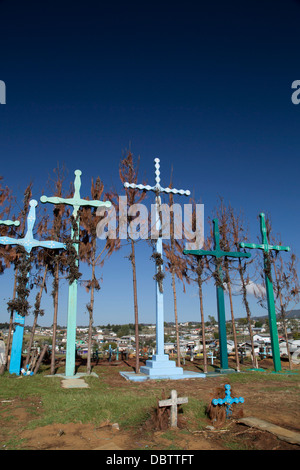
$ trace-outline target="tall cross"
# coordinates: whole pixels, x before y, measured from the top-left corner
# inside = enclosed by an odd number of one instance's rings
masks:
[[[272,282],[267,271],[271,266],[267,266],[268,262],[268,255],[271,250],[280,251],[290,251],[290,247],[287,247],[279,245],[269,245],[268,242],[266,226],[264,213],[260,213],[260,226],[262,238],[262,244],[239,243],[241,248],[259,249],[263,250],[264,256],[265,280],[267,298],[269,321],[273,361],[275,372],[279,372],[281,370],[280,353],[279,343],[276,319],[275,303],[274,298],[274,294]]]
[[[79,217],[77,217],[79,209],[83,206],[96,207],[111,207],[111,202],[94,201],[82,199],[80,195],[81,181],[81,176],[82,172],[76,169],[75,173],[74,190],[74,194],[72,198],[52,197],[46,197],[44,194],[40,199],[42,203],[63,204],[73,206],[73,212],[72,214],[75,219],[76,229],[75,233],[72,226],[71,231],[71,237],[75,237],[77,241],[73,245],[78,255],[79,247],[78,243],[79,237],[79,230],[80,222]],[[65,376],[74,376],[75,372],[75,352],[76,330],[77,304],[77,280],[75,280],[69,285],[68,308],[67,339],[66,362]]]
[[[216,268],[218,271],[218,276],[221,283],[216,283],[217,305],[218,315],[219,335],[220,353],[221,371],[224,371],[228,370],[228,360],[227,343],[226,324],[225,309],[224,290],[222,285],[223,279],[221,263],[217,261],[224,257],[231,257],[238,258],[245,257],[249,258],[251,256],[249,253],[233,252],[229,252],[221,250],[220,245],[220,236],[218,224],[218,219],[213,219],[214,228],[213,232],[214,240],[214,250],[184,250],[184,254],[191,254],[197,256],[212,256],[215,258]]]
[[[160,236],[161,226],[161,222],[159,213],[161,204],[161,200],[160,195],[161,193],[185,195],[190,195],[190,191],[180,190],[168,188],[163,188],[160,184],[160,160],[157,158],[154,159],[155,165],[155,179],[156,183],[155,186],[137,184],[125,182],[123,187],[127,188],[138,189],[144,191],[151,191],[155,193],[155,228],[159,235],[156,242],[156,253],[162,257],[163,256],[162,237]],[[156,280],[156,355],[153,360],[163,359],[165,355],[164,354],[164,316],[163,293],[158,280]],[[156,266],[156,275],[159,271],[159,266]]]
[[[41,241],[34,239],[33,230],[36,219],[36,211],[37,201],[33,199],[29,202],[30,208],[27,218],[27,231],[24,238],[17,239],[5,236],[0,238],[0,244],[5,245],[18,245],[23,247],[26,250],[28,258],[32,249],[38,247],[56,249],[65,248],[65,244],[51,240]],[[23,339],[25,319],[25,317],[16,312],[15,319],[16,327],[13,336],[11,355],[9,370],[10,374],[16,373],[18,376],[20,373],[21,359]],[[29,276],[29,271],[26,275]]]

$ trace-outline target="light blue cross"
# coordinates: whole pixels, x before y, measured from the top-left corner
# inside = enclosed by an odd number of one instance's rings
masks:
[[[50,240],[42,241],[36,240],[33,235],[33,230],[36,219],[36,211],[37,201],[33,199],[29,202],[30,208],[27,218],[27,231],[24,238],[17,239],[5,236],[0,237],[0,245],[16,245],[23,246],[29,256],[32,249],[36,247],[55,249],[65,248],[65,244]],[[21,359],[23,340],[25,317],[17,313],[15,315],[15,323],[16,325],[13,337],[9,370],[12,375],[14,373],[18,375],[20,374]],[[10,221],[4,225],[12,225]],[[13,225],[19,225],[17,220]],[[29,278],[29,271],[27,275]]]
[[[76,169],[75,174],[74,189],[74,194],[72,198],[52,197],[46,197],[44,194],[40,199],[42,203],[63,204],[73,206],[73,214],[72,214],[76,221],[76,232],[75,234],[72,226],[71,231],[71,239],[75,235],[77,242],[73,245],[77,253],[79,249],[78,243],[79,235],[79,223],[80,225],[79,216],[77,219],[78,212],[81,206],[103,207],[110,208],[112,202],[94,201],[82,199],[80,195],[81,181],[81,176],[82,172]],[[67,339],[66,358],[66,365],[65,376],[74,376],[75,372],[75,353],[76,331],[77,303],[77,279],[69,285],[68,310]]]
[[[156,355],[153,355],[152,360],[146,362],[147,366],[140,368],[141,372],[152,374],[151,373],[157,364],[160,373],[165,372],[159,364],[160,362],[163,366],[165,362],[167,367],[167,361],[168,355],[164,355],[164,316],[163,293],[160,288],[159,282],[156,280]],[[163,188],[160,184],[160,160],[156,158],[154,159],[155,165],[155,186],[137,184],[125,182],[123,187],[127,188],[138,189],[144,191],[151,191],[155,193],[155,227],[158,234],[161,232],[161,222],[159,213],[161,204],[161,200],[160,195],[161,193],[185,195],[190,195],[190,190],[180,190],[168,188]],[[163,258],[162,236],[158,236],[156,243],[156,252]],[[160,267],[156,266],[156,275],[158,272]]]

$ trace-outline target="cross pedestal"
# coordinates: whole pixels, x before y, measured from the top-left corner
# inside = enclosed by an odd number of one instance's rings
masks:
[[[16,245],[23,246],[29,256],[32,249],[38,247],[54,249],[65,248],[65,244],[54,241],[39,241],[34,238],[33,234],[33,230],[36,219],[36,212],[37,200],[31,200],[29,204],[30,208],[27,220],[27,231],[24,238],[17,239],[10,237],[0,237],[0,244],[5,245]],[[25,321],[25,317],[16,312],[14,321],[15,325],[15,329],[13,336],[11,351],[11,356],[9,368],[10,373],[20,375],[21,361],[22,350],[24,330]],[[6,225],[13,225],[10,223],[6,223]],[[14,225],[19,225],[18,223],[14,223]],[[29,277],[29,271],[26,276]]]
[[[76,217],[81,206],[102,207],[111,207],[111,202],[93,201],[82,199],[80,195],[81,177],[82,172],[79,170],[75,170],[74,194],[72,198],[50,197],[43,195],[40,199],[42,203],[63,204],[73,206],[73,216],[76,221],[76,230],[71,229],[71,239],[75,234],[76,241],[73,245],[78,256],[79,242],[79,228],[80,220]],[[65,374],[67,376],[74,376],[75,372],[75,353],[76,331],[77,303],[77,279],[69,285],[68,306],[67,335],[66,365]]]
[[[224,290],[222,285],[220,285],[223,281],[222,268],[219,260],[223,257],[232,257],[237,258],[246,257],[250,257],[251,255],[247,253],[235,252],[229,252],[221,250],[220,245],[220,237],[218,223],[218,219],[213,219],[214,228],[213,232],[214,236],[214,250],[184,250],[184,254],[191,254],[197,256],[211,256],[215,258],[216,268],[220,282],[216,284],[217,308],[218,314],[219,338],[220,350],[220,356],[221,368],[217,370],[221,373],[235,372],[233,370],[228,368],[228,362],[227,339],[226,326],[225,307]]]
[[[188,372],[184,372],[182,367],[177,367],[175,361],[169,360],[169,356],[164,353],[164,315],[163,292],[160,284],[156,279],[156,354],[152,356],[152,360],[147,360],[145,366],[140,367],[140,373],[135,376],[131,373],[120,372],[122,376],[131,380],[144,380],[148,378],[153,379],[168,379],[187,378]],[[179,190],[168,188],[163,188],[160,184],[160,160],[155,157],[155,186],[129,183],[124,183],[124,187],[146,191],[151,191],[155,193],[155,224],[156,232],[160,234],[161,228],[160,212],[161,200],[160,195],[161,193],[185,195],[189,195],[190,191]],[[162,239],[159,234],[156,242],[156,252],[162,259],[163,255]],[[190,375],[194,378],[201,377],[205,377],[205,374],[195,373],[191,372]],[[156,265],[156,275],[159,271],[159,267]]]
[[[176,428],[177,426],[177,409],[178,405],[185,403],[188,403],[188,398],[186,397],[178,398],[177,395],[177,391],[172,389],[171,394],[171,398],[169,399],[159,401],[159,407],[171,407],[171,411],[170,424],[172,428]]]
[[[264,252],[265,283],[266,287],[267,299],[269,322],[271,340],[272,350],[272,355],[275,373],[281,371],[280,351],[278,333],[277,329],[276,316],[274,296],[273,286],[267,271],[268,266],[267,265],[267,258],[269,251],[273,250],[278,251],[290,251],[290,247],[278,245],[273,246],[268,244],[267,233],[265,221],[265,214],[261,212],[260,217],[260,226],[262,238],[262,244],[239,243],[241,248],[260,249]]]

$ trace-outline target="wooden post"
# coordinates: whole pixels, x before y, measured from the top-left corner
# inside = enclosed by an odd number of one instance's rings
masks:
[[[48,345],[46,344],[43,349],[38,360],[34,370],[34,374],[36,374],[44,357],[46,352],[48,348]]]

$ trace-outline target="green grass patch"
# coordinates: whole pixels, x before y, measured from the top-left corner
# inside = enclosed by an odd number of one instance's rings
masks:
[[[28,422],[28,428],[32,428],[57,423],[82,422],[83,423],[92,422],[99,424],[104,421],[117,422],[125,428],[141,425],[147,420],[156,402],[155,396],[140,396],[129,389],[121,393],[119,388],[109,387],[96,377],[87,377],[86,381],[90,388],[86,389],[65,389],[61,387],[60,379],[55,377],[49,378],[42,375],[23,377],[13,377],[6,374],[1,377],[0,399],[12,399],[17,398],[22,400],[31,397],[37,397],[41,404],[42,413],[35,412],[35,410],[29,411],[33,419]]]

